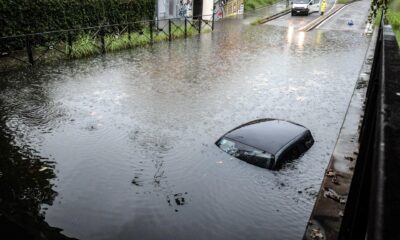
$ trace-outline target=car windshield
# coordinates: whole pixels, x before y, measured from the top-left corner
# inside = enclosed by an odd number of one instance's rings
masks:
[[[227,153],[237,158],[244,160],[246,160],[251,157],[259,159],[269,160],[273,159],[273,155],[265,151],[260,150],[255,148],[232,140],[227,138],[222,138],[221,140],[217,142],[217,146]]]
[[[293,0],[292,2],[295,4],[308,4],[309,2],[309,0]]]

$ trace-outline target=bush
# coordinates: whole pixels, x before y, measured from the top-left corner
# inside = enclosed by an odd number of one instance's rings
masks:
[[[387,9],[386,17],[390,24],[392,25],[393,29],[398,30],[400,29],[400,12],[398,12],[394,10],[389,8],[390,9]]]
[[[337,0],[337,3],[342,4],[347,4],[348,2],[348,0]]]
[[[247,0],[243,3],[245,4],[244,7],[245,11],[252,10],[265,6],[273,4],[277,2],[279,0]]]
[[[67,29],[94,26],[105,24],[112,24],[136,21],[146,19],[152,19],[155,9],[155,0],[12,0],[0,0],[0,24],[3,28],[0,32],[0,37],[20,34],[40,32],[63,29]]]

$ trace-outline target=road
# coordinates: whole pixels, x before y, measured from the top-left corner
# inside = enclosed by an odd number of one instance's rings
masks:
[[[369,7],[369,1],[357,1],[346,6],[329,19],[318,26],[317,25],[317,29],[325,30],[346,31],[360,32],[361,33],[365,31],[366,23],[368,19],[368,12],[364,10]],[[350,20],[355,24],[351,26],[347,24]]]
[[[326,167],[333,149],[369,43],[369,37],[362,34],[362,20],[368,8],[365,0],[361,5],[351,5],[317,29],[306,33],[295,30],[317,16],[301,17],[284,16],[265,25],[251,26],[249,22],[255,15],[227,19],[217,23],[215,32],[191,38],[89,58],[36,67],[2,75],[0,89],[0,131],[5,137],[0,144],[21,149],[3,160],[12,166],[17,158],[51,165],[24,170],[25,163],[1,173],[9,189],[15,188],[13,192],[36,193],[40,196],[24,203],[32,203],[32,209],[40,209],[48,224],[62,229],[65,235],[82,239],[263,239],[298,239],[302,236]],[[300,158],[288,164],[280,172],[262,169],[231,157],[216,147],[214,143],[221,135],[241,124],[259,118],[274,118],[291,120],[310,128],[315,140],[314,146]],[[355,29],[343,25],[347,14],[355,19]],[[362,7],[367,9],[352,11]]]
[[[300,15],[296,16],[291,16],[291,14],[290,13],[282,17],[276,19],[272,21],[266,23],[266,25],[273,25],[277,26],[288,27],[296,29],[298,29],[306,25],[310,22],[319,17],[321,15],[317,12],[313,12],[308,16],[304,16]],[[332,8],[335,2],[335,0],[327,0],[327,12]]]

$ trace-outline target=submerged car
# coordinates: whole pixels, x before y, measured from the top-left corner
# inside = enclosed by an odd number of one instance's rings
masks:
[[[258,166],[269,169],[278,169],[286,162],[298,158],[312,146],[314,142],[311,132],[303,126],[289,121],[274,119],[260,119],[242,125],[230,131],[221,137],[216,143],[218,147],[227,153],[239,159]]]

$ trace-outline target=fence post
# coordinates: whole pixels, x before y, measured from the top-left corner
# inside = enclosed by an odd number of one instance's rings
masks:
[[[202,19],[202,16],[199,16],[198,19],[198,33],[201,34]]]
[[[30,36],[26,36],[26,48],[28,60],[31,65],[34,65],[34,62],[32,48],[31,43],[29,37]]]
[[[66,49],[68,49],[67,54],[70,56],[72,52],[72,38],[71,33],[72,32],[68,31],[67,36],[67,44],[68,48]]]
[[[187,19],[185,16],[184,27],[184,37],[187,38]]]
[[[214,29],[215,15],[216,6],[214,2],[213,6],[212,21],[211,29],[213,32]]]
[[[131,27],[129,23],[127,27],[128,35],[128,39],[130,45],[131,42]]]
[[[172,39],[172,37],[171,32],[172,34],[171,27],[171,19],[168,20],[168,25],[169,37],[169,41],[173,40]]]
[[[104,36],[105,38],[105,32],[103,28],[104,27],[101,27],[99,33],[98,32],[100,39],[100,43],[101,53],[104,54],[106,53],[105,41]]]
[[[150,35],[150,44],[154,43],[153,42],[153,26],[152,21],[149,21],[149,25]]]

